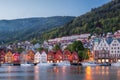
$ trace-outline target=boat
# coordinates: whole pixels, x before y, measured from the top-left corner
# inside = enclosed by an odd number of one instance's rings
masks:
[[[57,66],[70,66],[71,65],[69,61],[63,61],[55,64],[59,65]]]
[[[19,65],[21,66],[34,66],[34,64],[23,63],[21,64]]]
[[[105,62],[103,63],[101,63],[100,66],[111,66],[111,63]]]
[[[81,62],[82,66],[99,66],[101,64],[99,64],[94,61],[90,61],[88,62]]]
[[[13,66],[13,64],[5,63],[3,64],[0,65],[2,66]]]
[[[54,63],[49,63],[45,62],[47,63],[38,63],[37,66],[52,66],[53,64]]]
[[[81,66],[82,65],[80,61],[79,63],[69,63],[72,65],[77,66]]]
[[[117,63],[111,63],[111,66],[120,66],[120,62],[115,62]]]

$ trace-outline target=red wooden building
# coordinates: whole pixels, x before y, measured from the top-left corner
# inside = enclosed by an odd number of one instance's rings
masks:
[[[79,61],[79,57],[77,52],[73,52],[71,55],[70,59],[72,63],[78,63]]]
[[[70,61],[71,52],[68,50],[64,50],[63,55],[63,60],[66,61]]]
[[[54,52],[50,51],[49,51],[47,55],[47,61],[51,63],[54,62],[54,57],[55,59]]]
[[[18,53],[14,53],[13,56],[13,63],[16,64],[20,64],[20,54]]]
[[[55,60],[53,61],[58,62],[64,61],[63,60],[63,56],[62,51],[58,50],[55,55]]]
[[[0,50],[0,64],[3,64],[5,61],[5,52],[2,50]]]

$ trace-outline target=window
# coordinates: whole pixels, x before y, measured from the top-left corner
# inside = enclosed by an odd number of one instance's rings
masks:
[[[106,47],[106,50],[108,50],[108,47]]]
[[[110,52],[113,53],[113,51]]]
[[[110,48],[113,49],[113,47]]]
[[[119,54],[119,51],[118,52]]]
[[[119,50],[119,47],[118,48]]]

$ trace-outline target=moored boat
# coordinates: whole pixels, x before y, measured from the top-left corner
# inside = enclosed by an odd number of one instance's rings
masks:
[[[111,66],[111,63],[103,62],[105,63],[101,63],[100,66]]]
[[[70,66],[71,65],[69,61],[63,61],[55,64],[59,65],[57,66]]]
[[[120,66],[120,62],[115,62],[117,63],[111,63],[111,66]]]
[[[5,63],[3,64],[0,65],[2,66],[13,66],[13,64]]]
[[[21,66],[34,66],[34,64],[23,63],[21,64],[19,65]]]
[[[82,66],[99,66],[101,64],[99,64],[94,61],[90,61],[88,62],[81,62]]]
[[[38,63],[37,66],[52,66],[54,64],[52,63]]]

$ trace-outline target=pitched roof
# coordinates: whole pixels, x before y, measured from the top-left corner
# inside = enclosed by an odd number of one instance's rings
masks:
[[[106,41],[108,44],[112,44],[110,43],[114,40],[113,39],[112,37],[108,37],[107,39],[106,37]]]

